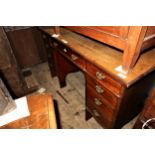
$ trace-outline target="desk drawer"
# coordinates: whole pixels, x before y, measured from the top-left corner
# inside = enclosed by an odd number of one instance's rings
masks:
[[[92,78],[88,76],[86,76],[87,86],[89,88],[89,92],[95,94],[95,96],[99,97],[103,99],[105,99],[103,100],[107,102],[105,103],[109,103],[114,109],[115,107],[115,106],[118,102],[119,98],[112,93],[102,85],[98,82],[96,81]]]
[[[112,95],[108,92],[106,90],[102,93],[104,94],[98,94],[92,87],[87,85],[87,86],[86,88],[88,93],[87,94],[87,98],[91,99],[93,101],[96,106],[100,107],[105,106],[112,109],[117,109],[119,102],[118,98],[116,98],[116,97]]]
[[[87,103],[86,107],[87,109],[98,122],[103,126],[107,128],[112,128],[112,124],[114,120],[114,111],[113,113],[112,109],[103,106],[102,108],[98,108],[95,106],[94,105],[94,101],[89,99],[85,102],[87,102],[86,105]]]
[[[102,70],[96,66],[90,63],[87,63],[87,68],[86,66],[88,74],[94,78],[105,87],[112,92],[119,95],[121,94],[123,89],[121,88],[123,88],[121,84],[115,80],[109,75]]]
[[[74,52],[70,49],[69,48],[60,46],[59,49],[59,50],[61,53],[62,54],[66,57],[76,65],[78,66],[83,70],[87,69],[86,68],[86,62],[81,56]]]

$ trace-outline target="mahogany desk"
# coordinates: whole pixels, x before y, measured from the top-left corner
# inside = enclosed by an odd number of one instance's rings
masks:
[[[138,60],[135,67],[127,74],[125,74],[120,71],[120,67],[122,63],[122,52],[114,48],[108,46],[102,43],[87,38],[63,28],[60,29],[62,35],[58,36],[56,35],[52,28],[40,28],[48,54],[49,64],[51,71],[52,76],[58,76],[60,83],[61,87],[65,86],[65,78],[68,73],[75,71],[80,69],[84,73],[86,81],[86,121],[92,116],[105,128],[120,128],[134,117],[140,112],[144,102],[155,81],[155,60],[154,62],[155,54],[155,48],[150,50],[149,52],[145,52]]]

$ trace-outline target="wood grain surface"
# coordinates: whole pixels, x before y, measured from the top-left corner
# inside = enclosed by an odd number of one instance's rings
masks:
[[[57,124],[56,120],[54,104],[52,98],[53,97],[49,94],[45,94],[47,95],[34,95],[27,97],[29,112],[30,110],[30,116],[26,117],[20,119],[10,123],[6,125],[1,127],[3,129],[55,129],[57,128]]]
[[[155,48],[151,49],[148,51],[142,54],[138,60],[135,66],[129,73],[125,75],[125,78],[121,76],[120,77],[120,72],[116,70],[117,67],[122,66],[122,62],[123,56],[122,52],[111,47],[105,45],[96,41],[95,41],[74,33],[65,29],[61,28],[61,36],[55,39],[63,44],[64,44],[62,40],[62,39],[67,41],[68,43],[64,45],[70,48],[76,52],[84,58],[95,64],[111,75],[116,79],[123,83],[128,87],[134,83],[138,80],[154,70],[155,68],[155,60],[154,62],[155,54]],[[48,34],[52,35],[53,34],[51,28],[47,29],[41,29]]]

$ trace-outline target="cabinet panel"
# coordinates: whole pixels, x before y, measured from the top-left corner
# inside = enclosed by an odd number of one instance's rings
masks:
[[[127,38],[128,33],[129,29],[129,26],[87,26],[88,28],[93,29],[96,31],[100,31],[102,33],[106,33],[110,35],[115,35],[122,38]]]
[[[18,61],[21,68],[26,68],[37,64],[42,62],[42,60],[45,60],[43,54],[46,58],[46,54],[41,36],[40,36],[35,28],[30,28],[26,29],[21,29],[12,31],[8,31],[7,34],[9,40],[13,50],[15,56],[17,60]]]
[[[117,28],[115,29],[117,30],[116,33],[114,30],[115,28],[112,29],[107,27],[103,28],[105,27],[96,27],[92,28],[94,27],[84,26],[65,26],[66,28],[78,33],[82,34],[89,37],[102,42],[109,45],[113,46],[119,49],[124,49],[126,45],[126,41],[123,37],[127,35],[128,31],[127,33],[128,30],[125,30]],[[115,32],[115,33],[116,34],[112,34],[112,32]]]
[[[142,47],[142,50],[148,49],[149,48],[155,46],[155,26],[148,26],[146,34],[144,40]]]

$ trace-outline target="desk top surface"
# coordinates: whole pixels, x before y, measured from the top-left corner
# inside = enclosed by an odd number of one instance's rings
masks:
[[[70,31],[63,28],[60,29],[60,33],[61,35],[59,37],[55,37],[55,39],[61,42],[75,51],[76,52],[86,59],[98,66],[102,68],[107,72],[123,83],[128,87],[129,86],[135,82],[155,69],[155,48],[152,49],[142,54],[141,55],[137,62],[135,66],[131,71],[126,74],[121,71],[120,68],[122,64],[123,54],[123,52],[108,46],[104,44],[85,37],[83,37],[83,36]],[[52,28],[48,28],[44,27],[46,28],[39,28],[42,30],[46,33],[53,37],[54,32]],[[64,40],[68,42],[64,43]]]
[[[30,96],[27,97],[28,107],[30,112],[30,116],[24,117],[20,119],[16,120],[1,127],[0,128],[1,129],[56,129],[57,127],[55,111],[53,100],[52,96],[49,94],[39,94]]]

